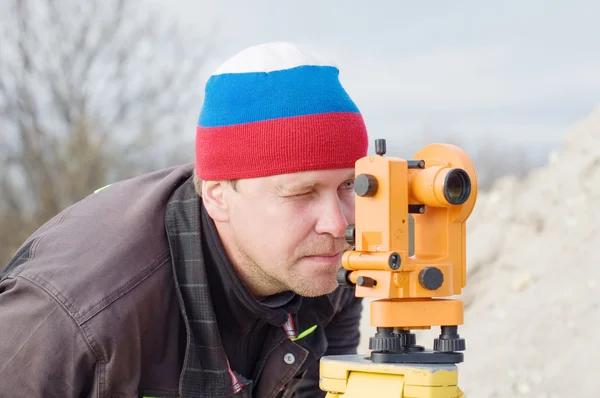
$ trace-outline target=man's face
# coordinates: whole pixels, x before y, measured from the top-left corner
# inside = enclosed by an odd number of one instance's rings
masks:
[[[354,168],[321,171],[310,171],[252,179],[240,180],[235,190],[231,187],[223,189],[223,199],[227,207],[227,218],[216,223],[227,251],[242,277],[257,296],[290,290],[305,296],[317,296],[332,292],[338,285],[336,273],[341,265],[342,253],[350,247],[343,237],[347,225],[354,223]]]

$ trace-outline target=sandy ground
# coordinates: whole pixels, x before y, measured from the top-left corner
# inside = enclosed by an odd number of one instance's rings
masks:
[[[460,386],[469,398],[506,397],[600,397],[600,381],[593,379],[600,376],[600,344],[597,340],[600,332],[600,106],[585,119],[576,123],[565,135],[563,150],[550,155],[547,166],[534,171],[522,181],[508,177],[499,181],[489,193],[479,195],[476,207],[468,223],[467,259],[468,275],[467,285],[461,297],[466,303],[465,323],[458,331],[466,340],[465,362],[459,365]],[[363,314],[360,353],[368,353],[368,339],[376,330],[369,325],[369,303],[367,299]],[[418,334],[419,342],[430,348],[440,328]]]

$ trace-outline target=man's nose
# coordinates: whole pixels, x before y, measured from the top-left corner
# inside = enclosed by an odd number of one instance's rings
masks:
[[[320,212],[318,217],[318,221],[316,227],[316,232],[320,234],[328,233],[337,238],[339,237],[343,237],[348,223],[347,219],[343,211],[342,204],[338,197],[337,196],[325,199],[319,209]]]

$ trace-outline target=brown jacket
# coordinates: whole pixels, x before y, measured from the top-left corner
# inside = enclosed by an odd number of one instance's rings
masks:
[[[217,386],[214,391],[195,389],[186,375],[202,370],[206,358],[194,358],[197,341],[219,340],[209,329],[202,336],[190,335],[188,314],[182,310],[173,257],[178,256],[168,236],[165,218],[167,204],[177,189],[190,180],[193,164],[152,173],[118,183],[86,198],[57,215],[29,238],[0,275],[0,397],[120,397],[235,396],[230,386]],[[274,397],[281,396],[314,397],[326,395],[318,389],[318,361],[321,356],[354,353],[359,341],[358,326],[362,301],[353,297],[353,291],[340,288],[330,295],[306,300],[294,318],[303,331],[309,324],[318,326],[309,336],[298,340],[285,338],[285,332],[278,329],[269,334],[260,358],[261,378],[250,381],[236,396]]]

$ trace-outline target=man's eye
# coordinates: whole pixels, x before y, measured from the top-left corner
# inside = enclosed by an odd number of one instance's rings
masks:
[[[344,183],[344,188],[347,189],[353,189],[354,185],[354,180],[349,180]]]
[[[287,197],[294,198],[299,198],[307,196],[311,194],[312,192],[313,191],[308,191],[306,192],[302,192],[291,195],[290,195]]]

